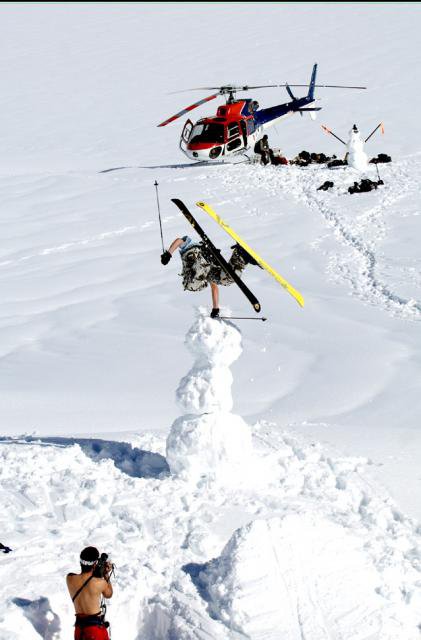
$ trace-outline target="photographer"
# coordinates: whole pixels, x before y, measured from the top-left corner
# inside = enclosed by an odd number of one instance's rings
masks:
[[[110,580],[114,565],[107,561],[108,557],[105,553],[100,555],[98,550],[94,547],[86,547],[80,554],[81,574],[69,573],[66,578],[67,586],[75,607],[76,616],[74,640],[109,640],[108,629],[109,623],[105,621],[105,605],[102,598],[110,598],[114,592]]]

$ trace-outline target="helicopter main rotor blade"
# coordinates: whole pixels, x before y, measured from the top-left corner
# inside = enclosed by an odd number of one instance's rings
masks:
[[[364,90],[368,88],[365,86],[355,86],[333,85],[321,85],[315,84],[317,85],[313,85],[317,88],[336,88],[357,89]],[[310,85],[306,84],[293,84],[287,83],[291,87],[307,87]],[[282,87],[286,85],[276,85]]]
[[[218,87],[203,87],[174,92],[175,93],[179,93],[189,91],[204,90],[218,90],[221,95],[225,93],[240,91],[245,91],[263,88],[276,88],[278,87],[285,88],[287,85],[291,87],[307,87],[308,89],[309,84],[298,84],[284,83],[282,84],[258,85],[243,85],[239,86],[229,85]],[[364,90],[368,87],[362,86],[329,85],[324,85],[316,84],[315,87],[320,88],[336,88],[357,89]]]
[[[180,93],[188,91],[204,90],[218,90],[220,95],[231,92],[242,91],[247,91],[253,89],[271,87],[286,86],[284,85],[278,85],[272,84],[274,85],[258,85],[254,86],[248,85],[226,85],[218,87],[198,87],[185,90],[178,91],[172,93]]]
[[[177,119],[186,113],[207,102],[217,97],[218,97],[219,93],[217,93],[202,99],[187,107],[182,110],[176,114],[172,116],[163,122],[157,125],[159,127],[163,127]]]

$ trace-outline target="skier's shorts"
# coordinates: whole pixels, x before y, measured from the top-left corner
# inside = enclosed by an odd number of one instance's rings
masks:
[[[233,283],[232,278],[217,264],[216,264],[212,255],[203,245],[196,246],[189,248],[181,255],[183,268],[182,272],[183,284],[183,289],[191,291],[199,291],[205,288],[211,282],[219,285],[228,286]],[[229,261],[230,267],[240,275],[245,266],[244,260],[240,257],[235,249]]]
[[[109,623],[104,621],[104,617],[100,614],[94,615],[80,614],[76,614],[75,630],[74,639],[77,640],[109,640],[109,635],[107,630]]]
[[[199,246],[194,246],[186,251],[181,255],[183,270],[182,268],[183,289],[191,291],[199,291],[207,287],[211,277],[211,273],[214,269],[214,265],[211,264],[207,255],[205,256],[203,252],[203,247]]]

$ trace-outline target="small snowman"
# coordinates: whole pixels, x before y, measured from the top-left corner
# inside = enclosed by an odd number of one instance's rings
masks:
[[[355,123],[349,133],[349,139],[347,145],[347,152],[346,159],[349,166],[359,171],[363,171],[367,169],[368,165],[368,158],[364,150],[364,142],[361,138],[360,133]]]

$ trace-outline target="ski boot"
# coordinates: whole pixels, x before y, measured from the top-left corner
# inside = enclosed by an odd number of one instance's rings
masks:
[[[248,264],[256,266],[260,266],[257,262],[242,246],[237,243],[230,248],[234,250],[233,251],[230,262],[235,269],[243,269]]]
[[[220,312],[219,308],[213,308],[210,315],[211,318],[219,318],[219,314]]]

